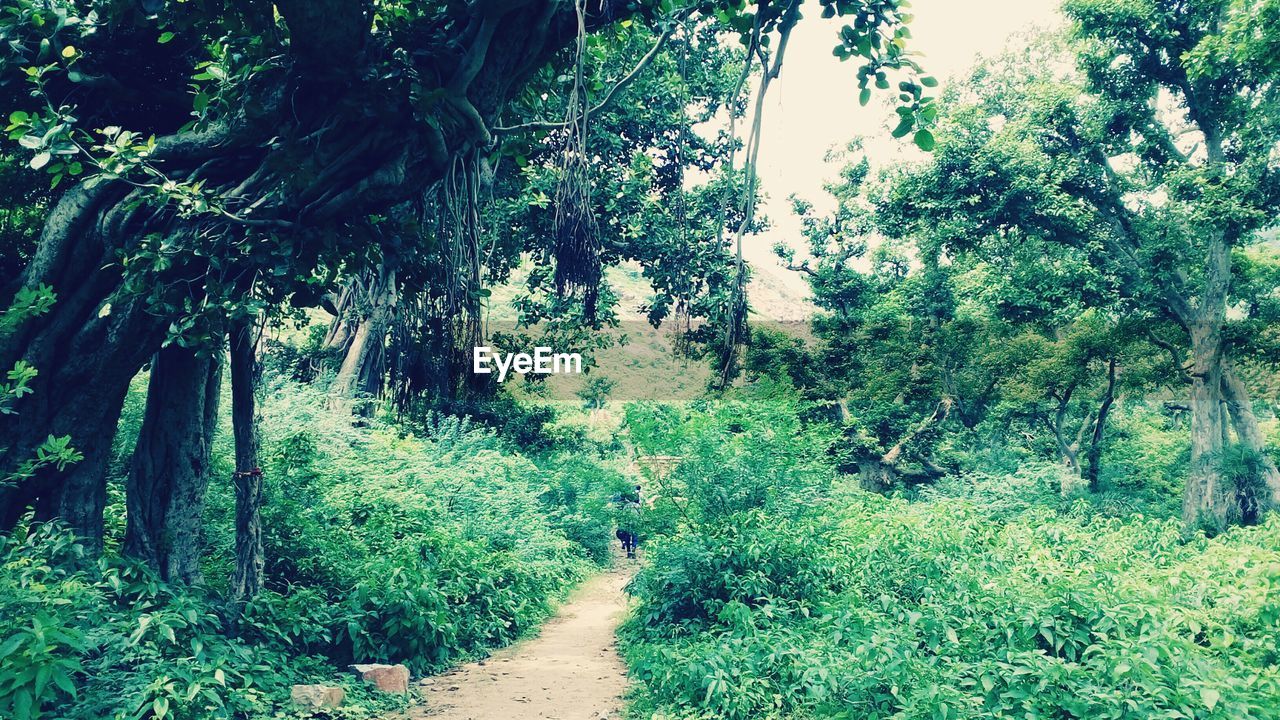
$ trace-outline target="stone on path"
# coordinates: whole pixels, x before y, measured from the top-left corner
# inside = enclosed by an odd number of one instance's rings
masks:
[[[335,708],[341,705],[345,698],[345,692],[342,688],[322,685],[292,685],[291,690],[291,699],[294,704],[304,707],[313,708]]]
[[[407,694],[410,674],[408,668],[402,664],[393,665],[381,664],[357,664],[349,666],[351,670],[364,681],[373,685],[381,692],[396,694]]]

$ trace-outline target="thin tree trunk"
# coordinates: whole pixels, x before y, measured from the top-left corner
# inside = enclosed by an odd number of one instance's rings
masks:
[[[1088,483],[1088,487],[1091,492],[1096,492],[1100,489],[1099,482],[1101,463],[1102,444],[1105,437],[1105,429],[1109,413],[1115,401],[1115,394],[1117,362],[1113,357],[1108,364],[1108,383],[1095,417],[1086,456],[1084,476]]]
[[[222,369],[217,354],[198,355],[195,350],[174,345],[156,354],[149,381],[146,409],[127,483],[127,522],[124,553],[147,563],[167,581],[195,584],[201,581],[199,562],[203,545],[202,526],[205,494],[209,478],[211,443],[216,424]]]
[[[252,322],[234,325],[230,334],[230,356],[232,391],[232,419],[235,449],[235,468],[233,479],[235,494],[235,563],[230,588],[232,601],[237,604],[255,596],[262,589],[264,564],[260,510],[262,499],[262,471],[259,465],[258,415],[256,395],[260,378],[260,368],[256,356],[257,337]]]

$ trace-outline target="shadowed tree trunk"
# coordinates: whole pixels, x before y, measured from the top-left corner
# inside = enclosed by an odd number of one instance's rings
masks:
[[[232,398],[232,420],[235,449],[235,468],[233,478],[235,494],[235,563],[230,587],[232,600],[238,602],[254,597],[262,589],[264,563],[260,511],[262,500],[262,471],[259,465],[259,450],[257,394],[261,369],[256,357],[256,330],[250,322],[234,326],[230,334],[230,355]]]
[[[1094,419],[1088,447],[1086,453],[1086,460],[1084,468],[1084,477],[1091,492],[1096,492],[1100,489],[1099,482],[1101,466],[1102,446],[1105,436],[1106,425],[1110,411],[1115,401],[1117,362],[1115,358],[1111,358],[1108,362],[1108,382]]]
[[[158,352],[153,363],[149,380],[146,410],[126,485],[127,523],[123,553],[147,563],[169,582],[200,583],[199,561],[201,553],[204,500],[209,477],[211,442],[215,430],[222,372],[217,352],[199,356],[195,350],[174,345]]]
[[[58,299],[48,315],[26,321],[0,340],[0,366],[9,367],[24,359],[39,370],[31,395],[22,400],[18,415],[0,416],[0,434],[7,449],[0,457],[0,474],[28,458],[49,435],[68,436],[85,459],[61,472],[49,467],[18,487],[0,489],[0,533],[13,527],[28,509],[35,507],[37,520],[59,518],[78,533],[91,555],[102,550],[102,513],[105,503],[105,469],[125,396],[133,376],[159,347],[168,322],[141,311],[141,298],[116,296],[121,279],[116,251],[132,240],[130,230],[136,223],[137,207],[130,207],[131,193],[113,181],[94,178],[67,192],[48,216],[37,251],[19,281],[25,287],[52,286]]]

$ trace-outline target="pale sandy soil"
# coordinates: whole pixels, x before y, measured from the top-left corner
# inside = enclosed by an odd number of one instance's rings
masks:
[[[615,720],[620,717],[627,684],[625,669],[616,649],[615,629],[626,611],[626,598],[623,589],[635,567],[623,559],[614,571],[604,573],[585,582],[561,608],[557,616],[546,623],[538,636],[501,650],[489,658],[422,681],[423,704],[407,714],[413,720],[518,720],[525,719],[572,720]]]

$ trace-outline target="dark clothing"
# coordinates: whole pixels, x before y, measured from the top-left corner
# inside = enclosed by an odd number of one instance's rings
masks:
[[[638,544],[638,540],[635,534],[628,530],[619,528],[616,533],[617,538],[622,542],[623,548],[626,553],[628,558],[635,558],[635,551]]]

